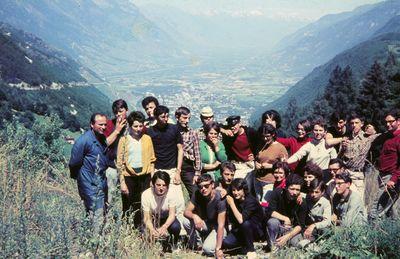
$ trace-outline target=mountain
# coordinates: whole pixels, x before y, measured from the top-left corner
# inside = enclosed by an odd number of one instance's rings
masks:
[[[75,130],[88,125],[88,121],[92,112],[106,112],[111,105],[110,100],[95,87],[88,84],[82,74],[93,73],[62,52],[52,47],[39,38],[29,33],[14,28],[8,24],[0,23],[0,107],[1,118],[14,121],[14,117],[24,120],[34,120],[33,114],[46,115],[57,113],[64,121],[64,126]]]
[[[181,55],[180,50],[175,47],[175,42],[165,33],[142,15],[140,11],[131,1],[117,0],[87,0],[83,1],[69,0],[58,1],[50,0],[32,1],[10,0],[2,0],[0,7],[0,20],[10,24],[17,28],[33,33],[55,47],[59,48],[95,71],[104,74],[156,67]]]
[[[227,12],[197,13],[196,14],[166,5],[156,4],[147,4],[140,7],[141,11],[151,20],[172,37],[183,48],[197,55],[203,55],[211,53],[218,55],[222,53],[261,53],[267,51],[284,36],[295,31],[302,26],[306,24],[304,20],[274,17],[276,18],[269,17],[258,11],[231,13]]]
[[[360,7],[351,12],[326,16],[302,29],[281,41],[278,45],[284,46],[272,55],[272,64],[275,66],[288,68],[293,71],[304,75],[311,71],[315,67],[325,63],[343,51],[352,47],[370,38],[391,19],[400,13],[400,1],[396,0],[390,0],[371,5]]]

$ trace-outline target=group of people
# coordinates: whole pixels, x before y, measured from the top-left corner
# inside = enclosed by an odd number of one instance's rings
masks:
[[[128,112],[127,102],[121,99],[115,101],[111,107],[115,116],[112,120],[100,113],[94,113],[89,121],[91,129],[77,139],[72,149],[69,165],[71,176],[76,179],[80,196],[97,232],[101,228],[107,208],[117,202],[116,195],[122,195],[122,217],[132,219],[133,227],[140,229],[147,241],[158,240],[168,247],[175,248],[177,243],[185,239],[189,248],[202,251],[206,255],[222,258],[225,253],[244,253],[250,258],[257,257],[253,242],[266,241],[270,250],[285,246],[305,247],[322,236],[333,225],[348,227],[385,217],[393,216],[393,205],[397,200],[400,188],[399,178],[400,174],[400,113],[396,111],[388,112],[384,118],[388,130],[383,133],[377,133],[373,125],[365,125],[362,117],[356,114],[342,115],[336,113],[332,115],[330,128],[322,119],[314,121],[304,120],[297,123],[296,136],[287,137],[281,127],[281,116],[273,109],[263,113],[260,126],[257,130],[242,124],[240,116],[236,115],[229,116],[224,123],[215,122],[212,107],[201,108],[201,129],[189,128],[191,113],[187,107],[179,107],[170,118],[170,109],[160,104],[155,97],[150,96],[143,99],[142,105],[148,117],[139,111]],[[365,175],[379,169],[379,189],[373,194],[372,205],[367,214],[365,198]]]

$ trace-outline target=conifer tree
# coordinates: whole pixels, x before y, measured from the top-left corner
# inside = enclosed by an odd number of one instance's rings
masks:
[[[363,80],[362,83],[357,101],[358,106],[357,110],[360,115],[364,116],[367,122],[371,123],[377,127],[381,130],[384,130],[383,117],[385,113],[389,108],[389,104],[387,99],[389,95],[389,89],[387,77],[385,71],[379,63],[375,61],[371,68]]]
[[[285,114],[283,116],[283,120],[285,128],[288,132],[286,133],[293,134],[295,131],[296,123],[298,122],[301,112],[302,112],[297,103],[297,101],[293,96],[289,101]]]

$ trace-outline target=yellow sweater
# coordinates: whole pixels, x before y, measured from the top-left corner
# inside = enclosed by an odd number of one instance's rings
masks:
[[[124,179],[124,176],[137,176],[152,173],[154,170],[154,163],[156,159],[154,151],[153,144],[151,139],[148,135],[144,134],[141,138],[142,150],[142,172],[137,172],[128,164],[129,146],[128,136],[123,136],[120,140],[118,145],[117,158],[117,169],[119,173],[121,183]]]

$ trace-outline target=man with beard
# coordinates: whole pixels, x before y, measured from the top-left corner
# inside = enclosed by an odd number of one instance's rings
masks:
[[[184,184],[189,193],[189,197],[191,197],[195,190],[195,183],[198,177],[201,173],[201,161],[199,145],[199,138],[197,132],[189,127],[189,122],[191,117],[190,110],[186,107],[179,107],[175,113],[175,117],[177,121],[177,125],[180,132],[182,136],[183,144],[183,156],[181,177]]]
[[[269,218],[267,223],[270,240],[272,248],[276,246],[280,247],[284,246],[289,242],[293,246],[297,246],[298,242],[302,239],[301,231],[305,228],[306,204],[303,200],[299,205],[298,198],[300,195],[300,190],[304,180],[298,175],[292,174],[286,178],[286,189],[277,188],[273,191],[268,200],[269,204],[267,212],[267,218]]]
[[[94,233],[99,233],[106,207],[107,191],[107,182],[105,172],[111,161],[110,161],[106,155],[107,146],[106,143],[106,138],[104,134],[107,124],[107,119],[106,115],[99,113],[95,113],[91,116],[90,123],[91,129],[79,137],[72,148],[69,166],[71,177],[77,180],[79,194],[84,203],[86,211],[93,221]]]

